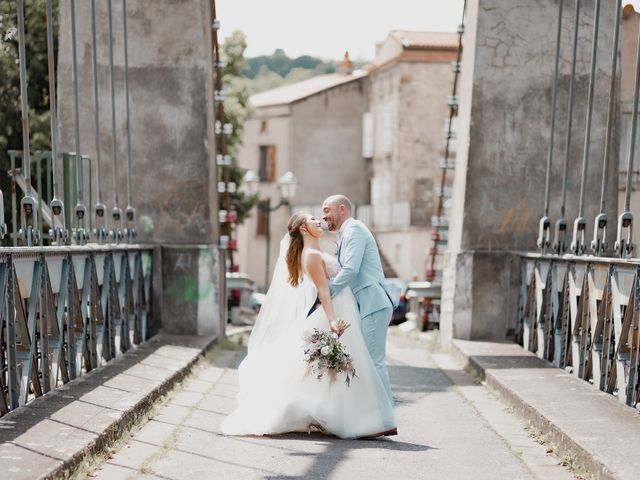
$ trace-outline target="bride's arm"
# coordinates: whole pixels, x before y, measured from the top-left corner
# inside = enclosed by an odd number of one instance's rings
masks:
[[[309,275],[316,287],[318,292],[318,296],[327,317],[330,323],[335,320],[333,307],[330,294],[328,280],[326,274],[323,260],[320,254],[313,252],[307,256],[307,271]]]

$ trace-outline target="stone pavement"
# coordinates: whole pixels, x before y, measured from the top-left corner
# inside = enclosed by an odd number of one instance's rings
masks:
[[[477,373],[485,378],[487,385],[499,394],[506,403],[522,418],[539,430],[544,430],[546,436],[556,450],[571,458],[573,463],[600,479],[637,480],[640,476],[640,457],[637,452],[640,441],[640,417],[637,410],[621,403],[618,398],[598,390],[595,386],[551,365],[513,343],[453,340],[454,347]]]
[[[104,448],[145,417],[158,399],[174,388],[177,383],[187,375],[214,343],[215,337],[176,336],[161,333],[109,363],[62,386],[5,415],[0,418],[0,480],[34,480],[42,478],[65,477],[86,457]]]
[[[573,478],[545,448],[528,435],[521,424],[482,386],[473,381],[451,357],[439,354],[430,355],[424,345],[409,339],[390,336],[388,356],[393,389],[397,400],[396,410],[399,430],[398,437],[374,440],[344,440],[317,434],[292,434],[268,437],[225,437],[218,433],[219,422],[234,408],[237,389],[237,365],[244,352],[240,349],[219,351],[158,409],[157,414],[140,429],[102,464],[87,467],[81,477],[104,479],[160,479],[169,480],[190,479],[362,479],[385,478],[438,479],[568,479]]]

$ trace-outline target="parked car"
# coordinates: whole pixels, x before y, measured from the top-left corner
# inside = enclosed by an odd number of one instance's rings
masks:
[[[401,291],[400,298],[398,306],[394,311],[392,315],[391,324],[396,325],[402,323],[406,320],[407,306],[406,294],[408,282],[405,281],[399,278],[386,278],[385,283],[392,285]]]
[[[266,298],[266,294],[258,292],[253,292],[250,299],[251,308],[258,314]]]

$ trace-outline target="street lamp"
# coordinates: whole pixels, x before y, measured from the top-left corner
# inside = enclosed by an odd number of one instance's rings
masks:
[[[279,203],[272,208],[270,204],[270,198],[262,202],[258,202],[257,206],[259,210],[265,213],[266,219],[266,230],[265,234],[266,246],[265,275],[265,286],[268,286],[270,275],[270,245],[271,241],[270,228],[270,214],[283,206],[290,204],[290,200],[295,196],[298,181],[294,174],[288,171],[278,179],[278,186],[281,198]],[[254,171],[248,169],[243,178],[243,183],[247,185],[249,192],[252,196],[257,194],[260,178]]]

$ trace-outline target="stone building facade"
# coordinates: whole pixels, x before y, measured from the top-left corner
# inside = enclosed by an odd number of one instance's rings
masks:
[[[350,72],[348,56],[341,64],[339,74],[321,76],[252,96],[251,101],[255,111],[246,124],[243,145],[238,154],[239,165],[260,172],[260,162],[265,163],[266,148],[272,147],[274,171],[260,186],[260,198],[270,197],[272,205],[280,200],[275,181],[287,170],[292,170],[299,180],[298,193],[292,203],[292,210],[306,210],[319,214],[321,200],[333,193],[345,193],[356,205],[356,216],[370,226],[389,265],[388,274],[403,278],[424,277],[430,241],[431,218],[436,212],[442,172],[439,166],[444,146],[444,133],[448,112],[447,97],[454,79],[451,64],[456,58],[459,37],[453,33],[392,31],[378,46],[374,62],[363,71]],[[258,212],[239,228],[237,259],[241,269],[260,283],[266,283],[264,233]],[[282,209],[271,215],[271,232],[275,239],[284,231],[289,211]],[[278,242],[273,241],[270,250],[270,272],[277,256]]]
[[[421,279],[425,276],[431,228],[431,217],[436,214],[442,174],[440,162],[444,152],[444,138],[449,112],[446,95],[451,91],[454,75],[451,65],[456,59],[459,37],[454,33],[392,31],[378,47],[376,58],[368,76],[371,87],[368,127],[365,155],[370,154],[372,159],[371,200],[372,224],[380,247],[399,277],[407,279],[416,276]]]
[[[258,173],[261,178],[258,195],[261,201],[269,200],[273,208],[281,199],[276,181],[287,171],[292,171],[298,180],[297,192],[289,207],[285,206],[270,214],[270,230],[272,238],[269,254],[269,272],[272,273],[278,254],[279,244],[286,230],[286,223],[293,210],[313,210],[319,215],[318,208],[324,198],[334,193],[344,193],[358,204],[367,204],[369,199],[369,179],[366,162],[362,156],[362,118],[368,107],[368,86],[366,73],[346,68],[338,73],[318,76],[295,84],[253,95],[250,100],[255,111],[245,125],[243,144],[236,155],[240,166]],[[266,268],[266,224],[264,215],[255,207],[251,217],[238,227],[238,249],[236,259],[241,271],[246,273],[260,285],[268,284]],[[327,235],[327,241],[332,242],[331,236]]]

